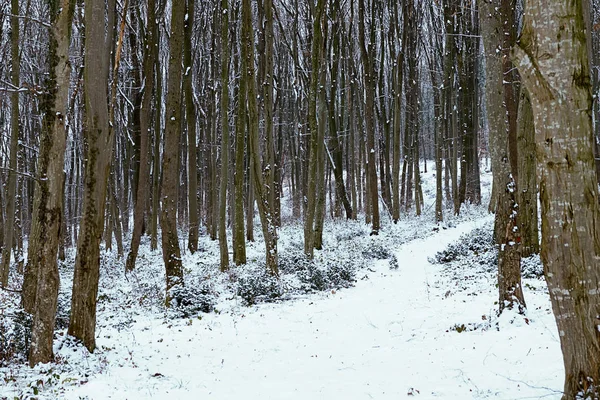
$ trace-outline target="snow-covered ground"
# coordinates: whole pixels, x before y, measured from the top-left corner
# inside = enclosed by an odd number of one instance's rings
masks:
[[[213,274],[213,289],[220,294],[214,311],[175,318],[164,313],[148,294],[162,290],[159,253],[143,252],[138,272],[123,280],[120,270],[110,274],[110,263],[122,268],[118,261],[108,258],[98,315],[97,352],[90,354],[59,331],[56,343],[57,363],[29,369],[16,365],[0,369],[0,399],[39,394],[41,398],[90,399],[304,399],[393,399],[418,397],[424,399],[560,399],[563,376],[562,357],[545,281],[534,276],[523,280],[528,313],[524,316],[507,311],[498,319],[496,277],[487,256],[469,254],[450,263],[433,263],[434,255],[463,236],[463,242],[479,228],[489,229],[492,218],[482,208],[466,210],[462,218],[435,230],[430,215],[406,219],[383,230],[380,238],[368,238],[368,227],[360,223],[350,231],[364,234],[360,243],[381,241],[392,247],[399,268],[391,269],[388,259],[374,260],[356,271],[354,287],[307,292],[291,290],[287,300],[248,306],[227,285],[243,274]],[[342,225],[329,227],[324,248],[339,246],[346,254],[317,252],[317,258],[335,257],[340,263],[359,257],[340,241]],[[213,271],[212,260],[189,254],[183,257],[190,276],[197,269]],[[292,249],[299,237],[282,230],[282,249]],[[249,260],[260,255],[260,243],[249,246]],[[204,253],[215,255],[214,243],[203,242]],[[284,276],[282,285],[293,287],[298,283]],[[206,281],[206,272],[195,277]]]

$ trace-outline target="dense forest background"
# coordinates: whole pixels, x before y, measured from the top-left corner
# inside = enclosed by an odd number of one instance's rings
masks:
[[[310,260],[323,244],[323,225],[333,219],[364,219],[375,236],[382,230],[382,213],[395,223],[406,214],[422,214],[424,206],[420,168],[436,170],[435,218],[439,223],[468,203],[481,203],[480,168],[492,168],[494,184],[489,210],[495,213],[494,239],[498,246],[499,310],[526,307],[521,286],[520,258],[540,252],[538,221],[538,187],[542,220],[541,252],[563,346],[567,376],[564,393],[598,394],[600,367],[597,315],[600,311],[597,168],[594,164],[600,117],[597,97],[600,60],[597,5],[578,2],[499,0],[484,1],[290,0],[86,0],[5,0],[0,5],[0,211],[0,285],[8,291],[21,291],[23,309],[34,317],[30,364],[50,361],[59,282],[58,263],[68,249],[76,248],[69,334],[81,340],[91,352],[95,347],[96,304],[102,247],[126,258],[127,271],[134,270],[142,236],[149,235],[151,249],[161,248],[165,266],[167,307],[176,288],[185,284],[181,250],[198,251],[199,234],[219,242],[221,272],[246,263],[246,244],[254,240],[254,215],[258,212],[265,246],[265,266],[270,275],[278,276],[278,228],[293,221],[304,221],[304,256]],[[282,199],[291,199],[291,216],[281,212]],[[543,10],[559,10],[548,17]]]

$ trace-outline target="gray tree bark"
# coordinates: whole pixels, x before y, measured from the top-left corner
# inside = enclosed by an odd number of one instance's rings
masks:
[[[542,221],[541,255],[553,309],[556,319],[565,367],[565,381],[563,399],[586,398],[600,398],[600,340],[598,315],[600,311],[600,229],[597,177],[594,165],[593,147],[594,143],[591,117],[592,105],[590,76],[582,1],[527,0],[522,35],[514,54],[519,71],[530,94],[536,130],[536,148]]]

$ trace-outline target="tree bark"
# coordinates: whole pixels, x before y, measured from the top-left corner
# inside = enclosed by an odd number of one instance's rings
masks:
[[[240,62],[240,75],[238,89],[237,114],[236,118],[235,159],[234,186],[233,184],[234,198],[234,205],[232,237],[233,255],[233,260],[236,265],[246,264],[245,218],[244,220],[244,159],[246,131],[247,98],[246,91],[247,84],[245,71],[247,67],[245,57],[241,57]]]
[[[318,0],[313,17],[313,32],[311,57],[311,82],[309,96],[308,121],[310,132],[308,171],[308,176],[306,198],[304,229],[304,251],[307,256],[312,259],[314,255],[314,224],[317,208],[318,165],[319,161],[318,156],[318,146],[321,139],[319,136],[319,122],[323,124],[323,121],[318,121],[317,113],[318,93],[318,87],[321,76],[320,72],[322,57],[323,44],[322,23],[325,5],[325,0]]]
[[[256,85],[254,63],[254,47],[250,0],[242,0],[242,42],[243,50],[242,57],[246,57],[246,70],[243,72],[246,74],[249,127],[249,155],[251,158],[251,163],[253,186],[256,197],[266,249],[266,267],[270,274],[277,276],[278,272],[277,239],[277,234],[265,184],[265,178],[261,170],[261,166],[258,131],[258,108],[256,102]]]
[[[193,80],[192,39],[195,10],[195,0],[187,0],[185,25],[184,32],[184,60],[185,70],[183,80],[185,98],[187,135],[188,145],[187,149],[188,173],[188,202],[189,216],[188,248],[191,253],[195,253],[198,249],[199,215],[198,209],[197,194],[198,183],[197,180],[197,160],[196,153],[197,149],[196,140],[196,112],[193,99]]]
[[[370,36],[368,44],[365,35],[365,23],[366,25],[364,0],[359,0],[358,8],[359,14],[359,44],[361,51],[361,58],[365,80],[365,120],[367,144],[367,170],[369,186],[367,191],[370,201],[372,224],[371,235],[377,235],[380,229],[379,198],[377,179],[375,149],[375,132],[374,109],[375,86],[374,67],[374,48],[375,28],[371,23],[370,32]]]
[[[19,132],[20,128],[19,105],[19,91],[14,91],[11,95],[11,117],[10,156],[8,166],[8,181],[7,190],[5,194],[6,202],[6,222],[3,227],[4,231],[4,246],[2,249],[2,253],[0,269],[0,287],[8,287],[11,254],[15,230],[16,196],[17,198],[17,155],[19,147]],[[13,16],[11,19],[11,84],[16,88],[20,88],[20,32],[18,15],[20,15],[19,6],[19,0],[11,0],[11,12]]]
[[[109,49],[112,43],[111,33],[112,27],[109,23],[109,34],[105,35],[105,15],[114,13],[114,1],[109,1],[108,7],[103,0],[88,0],[85,4],[85,23],[86,27],[85,48],[96,50],[85,52],[84,86],[85,90],[85,126],[84,130],[85,152],[85,168],[83,205],[74,274],[71,308],[71,316],[68,333],[81,341],[92,352],[95,348],[96,306],[98,287],[100,259],[100,244],[104,227],[106,194],[114,137],[109,129],[108,100]]]
[[[35,182],[35,191],[31,234],[29,240],[29,248],[22,295],[24,309],[33,315],[32,334],[29,361],[31,365],[53,361],[53,337],[59,286],[59,275],[57,259],[63,215],[65,174],[63,173],[67,134],[66,123],[70,74],[71,70],[68,57],[74,2],[70,0],[63,0],[59,3],[50,1],[49,5],[52,28],[49,38],[49,74],[46,93],[43,103],[44,118],[43,122],[37,173],[39,178]]]
[[[156,21],[155,0],[148,0],[147,6],[148,12],[146,26],[145,51],[143,65],[143,77],[144,85],[141,103],[141,109],[139,113],[140,139],[140,151],[138,181],[136,193],[136,200],[134,208],[134,225],[132,236],[130,250],[126,262],[126,271],[131,271],[135,268],[135,264],[137,257],[142,234],[144,227],[145,215],[149,193],[149,189],[151,186],[149,157],[150,153],[149,138],[152,114],[151,104],[154,87],[154,66],[156,62],[157,48],[156,40],[158,33]]]
[[[593,151],[594,142],[591,116],[592,106],[591,87],[582,1],[527,0],[522,35],[514,54],[521,75],[530,95],[536,130],[536,147],[542,221],[541,257],[559,333],[565,368],[565,381],[563,399],[600,398],[600,340],[598,315],[600,311],[600,244],[598,190]]]
[[[227,241],[226,222],[227,193],[228,179],[229,157],[229,74],[229,9],[228,0],[221,0],[221,105],[221,128],[222,133],[221,152],[221,171],[219,209],[219,226],[218,230],[220,254],[220,266],[222,272],[229,268],[229,257]]]
[[[539,253],[539,239],[538,216],[536,165],[535,138],[535,130],[531,102],[526,89],[522,88],[519,103],[517,130],[519,171],[517,180],[519,212],[517,216],[517,223],[520,230],[521,248],[521,257],[527,257]]]
[[[163,175],[161,189],[161,196],[162,208],[160,218],[160,222],[162,234],[162,247],[166,276],[166,305],[170,306],[171,294],[171,289],[178,285],[183,285],[183,272],[177,228],[177,216],[178,172],[179,165],[178,158],[181,139],[181,105],[182,65],[184,31],[186,4],[182,2],[173,2],[170,36],[170,49],[167,88],[165,140],[162,168]]]

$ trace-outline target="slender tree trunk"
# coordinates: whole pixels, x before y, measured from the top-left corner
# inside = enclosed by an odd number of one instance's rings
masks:
[[[320,87],[318,97],[318,109],[319,115],[318,120],[322,122],[318,125],[318,136],[319,140],[317,144],[317,176],[315,214],[313,245],[318,250],[322,250],[324,221],[326,204],[326,195],[327,187],[325,182],[327,167],[325,160],[325,146],[324,142],[325,138],[326,122],[325,124],[327,110],[325,88],[326,69],[322,68],[320,72],[321,76],[320,81]],[[326,42],[326,37],[323,41]]]
[[[256,102],[256,87],[254,63],[254,47],[250,0],[242,0],[242,41],[243,51],[242,56],[247,58],[246,62],[247,86],[248,115],[249,119],[249,145],[254,186],[253,187],[256,194],[257,202],[266,249],[266,262],[267,270],[273,275],[278,276],[277,234],[265,187],[265,179],[261,170],[261,166],[258,131],[258,110]]]
[[[535,123],[542,224],[541,258],[544,265],[547,283],[559,333],[565,368],[565,381],[563,399],[586,398],[600,398],[600,336],[598,332],[598,315],[600,308],[600,292],[597,285],[600,280],[600,213],[598,201],[598,189],[593,152],[594,141],[591,117],[592,105],[591,86],[582,1],[568,1],[528,0],[526,4],[523,29],[519,45],[515,50],[516,63],[530,95]],[[556,37],[561,37],[560,46],[556,45]]]
[[[181,108],[182,62],[186,5],[184,1],[173,3],[170,37],[169,71],[167,85],[166,114],[165,141],[162,167],[163,175],[161,190],[161,196],[162,208],[160,218],[160,222],[162,234],[162,246],[166,275],[166,305],[170,305],[171,291],[175,286],[183,285],[183,274],[180,249],[177,228],[177,215],[178,169],[179,165],[178,158],[181,139]]]
[[[8,181],[7,190],[5,195],[6,201],[6,223],[3,227],[4,231],[4,245],[2,252],[0,271],[0,287],[8,287],[11,254],[13,243],[15,228],[15,221],[17,190],[17,156],[19,145],[19,132],[20,128],[19,105],[19,91],[14,91],[11,95],[11,117],[10,156],[8,166]],[[13,16],[11,19],[11,84],[16,88],[20,88],[20,32],[18,15],[20,15],[19,0],[11,0],[11,12]]]
[[[240,58],[240,75],[238,89],[238,94],[236,124],[235,161],[234,183],[233,187],[234,191],[234,213],[232,234],[233,256],[233,260],[236,265],[246,264],[246,247],[244,223],[244,158],[246,131],[247,98],[246,94],[247,88],[246,74],[242,72],[247,68],[246,64],[247,60],[244,56]]]
[[[375,28],[371,23],[370,32],[370,36],[368,44],[365,35],[365,23],[366,25],[364,0],[359,0],[359,44],[361,51],[361,58],[365,76],[365,119],[367,142],[367,158],[368,162],[367,166],[368,182],[369,182],[368,193],[370,199],[370,203],[372,219],[372,226],[371,235],[378,235],[380,227],[379,204],[379,197],[377,179],[375,149],[375,132],[374,109],[375,86],[374,65],[374,45]]]
[[[331,89],[328,103],[329,117],[329,143],[331,144],[332,160],[332,167],[335,178],[336,198],[339,198],[344,207],[347,219],[352,219],[353,209],[348,198],[344,181],[342,160],[343,160],[342,148],[337,133],[338,122],[336,114],[337,85],[338,79],[340,58],[336,55],[340,54],[340,39],[339,4],[339,0],[334,0],[332,10],[334,20],[332,28],[332,47],[333,55],[331,63]]]
[[[322,59],[323,42],[322,23],[324,14],[325,0],[318,0],[314,11],[312,47],[311,57],[311,82],[309,96],[308,123],[310,131],[310,139],[306,201],[304,228],[304,251],[307,256],[312,259],[314,255],[315,240],[314,223],[317,210],[317,199],[318,195],[317,191],[319,178],[318,175],[318,148],[320,139],[319,134],[323,130],[319,130],[319,123],[323,123],[323,121],[318,121],[317,113],[318,95],[319,92],[318,87],[321,76],[320,71]]]
[[[132,234],[130,250],[126,262],[126,271],[130,271],[134,269],[138,253],[141,237],[144,230],[145,219],[144,215],[148,205],[149,187],[151,187],[149,158],[150,152],[150,145],[149,141],[151,120],[152,116],[151,104],[154,87],[154,67],[156,62],[157,48],[156,40],[158,33],[156,21],[155,4],[155,0],[148,0],[148,11],[146,27],[147,31],[145,41],[145,49],[143,65],[143,75],[144,87],[141,102],[141,109],[138,114],[139,115],[140,137],[140,151],[138,180],[136,194],[136,200],[134,208],[134,226]]]
[[[400,199],[400,176],[401,154],[401,108],[403,87],[404,75],[404,55],[407,38],[407,17],[404,21],[405,27],[403,30],[403,48],[398,53],[394,77],[394,112],[393,135],[392,180],[392,219],[396,224],[400,217],[401,202]]]
[[[229,269],[229,257],[227,241],[226,222],[227,193],[228,179],[229,157],[229,74],[229,9],[228,0],[221,0],[221,125],[222,131],[221,154],[222,155],[221,164],[220,196],[219,213],[219,226],[218,230],[220,254],[220,266],[222,271]]]
[[[193,81],[192,38],[195,10],[195,0],[187,0],[187,5],[186,9],[187,15],[185,22],[184,35],[184,59],[185,71],[183,79],[183,83],[185,96],[186,118],[188,146],[187,151],[188,171],[188,197],[189,223],[188,248],[193,255],[198,249],[199,215],[197,197],[197,166],[196,153],[197,149],[196,140],[196,112],[193,99]]]

